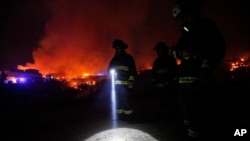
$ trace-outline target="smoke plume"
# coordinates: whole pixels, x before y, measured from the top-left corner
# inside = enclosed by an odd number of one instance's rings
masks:
[[[107,66],[114,53],[112,47],[112,43],[115,38],[123,39],[127,43],[129,47],[127,51],[134,56],[137,67],[149,67],[155,58],[153,48],[157,41],[165,39],[165,31],[156,29],[165,24],[164,22],[166,17],[165,15],[149,16],[158,13],[164,12],[169,13],[169,11],[164,8],[161,12],[159,7],[154,7],[154,3],[147,0],[136,1],[132,0],[121,1],[111,0],[104,1],[98,0],[88,0],[84,1],[80,0],[53,0],[50,4],[52,12],[51,20],[46,25],[46,32],[43,38],[40,42],[40,46],[33,52],[34,64],[29,64],[25,67],[38,69],[43,74],[53,73],[68,76],[82,75],[84,73],[88,73],[92,74],[106,71]],[[154,20],[154,22],[149,21]]]

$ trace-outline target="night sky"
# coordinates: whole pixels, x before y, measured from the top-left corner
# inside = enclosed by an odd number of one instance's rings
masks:
[[[173,46],[179,37],[179,29],[178,22],[172,18],[171,7],[173,0],[141,0],[139,1],[131,0],[43,0],[5,0],[1,2],[0,43],[0,69],[6,69],[15,68],[20,65],[41,70],[45,73],[50,73],[55,70],[55,73],[62,73],[71,72],[78,73],[83,71],[93,73],[105,70],[109,61],[113,55],[112,43],[115,38],[123,39],[129,46],[128,50],[134,57],[138,68],[151,66],[156,55],[153,49],[154,45],[159,41],[165,41],[169,46]],[[212,18],[217,24],[226,41],[228,49],[227,52],[227,58],[242,56],[250,56],[250,46],[249,42],[250,36],[249,5],[246,0],[207,0],[204,4],[203,16]]]

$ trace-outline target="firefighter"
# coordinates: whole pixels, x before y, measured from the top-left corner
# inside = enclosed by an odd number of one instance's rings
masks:
[[[176,73],[177,69],[177,65],[174,57],[169,54],[169,46],[167,46],[165,42],[159,42],[155,45],[154,49],[156,52],[158,57],[155,60],[153,64],[152,71],[152,80],[156,93],[159,104],[159,107],[158,112],[165,114],[172,112],[173,112],[175,105],[175,93],[174,93]]]
[[[136,70],[136,66],[133,57],[124,50],[128,48],[128,46],[126,43],[119,39],[115,39],[113,42],[113,47],[116,51],[115,55],[113,57],[110,62],[108,68],[109,73],[111,69],[115,70],[116,74],[115,83],[116,94],[117,102],[117,114],[118,120],[120,119],[124,119],[130,121],[132,120],[133,114],[133,109],[132,105],[131,96],[132,90],[134,86],[136,74],[137,74]]]
[[[208,123],[211,122],[207,119],[207,106],[206,104],[207,96],[210,96],[209,91],[212,87],[213,80],[215,71],[225,55],[226,47],[224,40],[215,22],[210,19],[201,16],[201,11],[202,1],[194,0],[178,0],[175,4],[173,8],[173,16],[181,22],[181,29],[182,31],[181,36],[173,48],[173,53],[175,57],[181,60],[181,63],[179,67],[178,75],[180,103],[183,116],[183,121],[187,128],[186,129],[187,137],[192,140],[205,138],[208,131]]]

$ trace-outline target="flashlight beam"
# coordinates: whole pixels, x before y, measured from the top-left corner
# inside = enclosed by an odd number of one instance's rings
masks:
[[[112,69],[110,72],[111,74],[111,104],[112,108],[111,106],[112,112],[112,117],[113,127],[116,128],[117,126],[117,121],[116,106],[116,98],[115,83],[115,77],[116,73],[115,70]]]

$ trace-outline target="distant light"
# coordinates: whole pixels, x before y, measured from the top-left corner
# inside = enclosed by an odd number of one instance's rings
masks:
[[[20,83],[25,83],[26,81],[26,79],[22,77],[20,78],[19,79]]]
[[[133,140],[140,141],[157,141],[157,139],[156,139],[150,135],[142,131],[136,129],[126,128],[116,128],[108,130],[107,130],[96,134],[86,139],[85,141],[103,141],[101,140],[108,141],[135,141]]]
[[[181,60],[180,59],[176,59],[176,64],[179,65],[181,64]]]
[[[17,79],[14,77],[10,77],[6,79],[8,79],[8,80],[15,84],[17,83]]]
[[[184,26],[185,27],[183,27],[185,31],[189,32],[189,29],[188,28]]]

